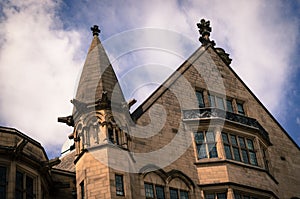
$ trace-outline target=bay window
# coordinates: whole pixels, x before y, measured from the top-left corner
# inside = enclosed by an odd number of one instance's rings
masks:
[[[230,159],[257,166],[257,160],[255,151],[253,141],[252,139],[226,133],[222,132],[222,137],[225,153],[227,159]]]

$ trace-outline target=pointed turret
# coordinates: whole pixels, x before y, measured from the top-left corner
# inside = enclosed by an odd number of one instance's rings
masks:
[[[106,108],[110,108],[111,101],[113,104],[118,106],[122,104],[125,100],[121,90],[115,73],[113,69],[106,53],[98,37],[100,31],[96,25],[90,29],[93,31],[93,39],[87,54],[86,60],[84,64],[82,72],[78,86],[76,95],[75,100],[71,100],[74,105],[74,109],[73,114],[74,114],[78,111],[80,111],[78,107],[84,107],[84,105],[87,107],[93,106],[101,109]]]
[[[74,127],[74,131],[69,137],[70,139],[74,139],[76,152],[77,155],[92,147],[98,146],[108,142],[114,144],[126,145],[127,143],[126,137],[121,129],[125,126],[129,112],[128,107],[131,105],[126,103],[115,73],[104,49],[98,37],[100,31],[96,25],[90,29],[93,31],[93,39],[88,51],[79,82],[75,99],[71,100],[74,106],[72,115],[70,116],[58,118],[58,121]]]

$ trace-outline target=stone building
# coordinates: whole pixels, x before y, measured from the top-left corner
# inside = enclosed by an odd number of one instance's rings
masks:
[[[224,50],[215,46],[215,42],[210,39],[211,28],[208,21],[202,20],[198,24],[201,45],[175,72],[132,113],[128,112],[135,100],[126,102],[114,71],[98,36],[99,30],[97,26],[92,27],[93,38],[84,64],[75,99],[71,101],[74,106],[72,114],[66,117],[61,117],[57,120],[73,127],[73,132],[68,137],[74,140],[73,150],[59,160],[49,160],[40,144],[14,129],[1,128],[0,152],[8,157],[0,155],[0,198],[15,198],[68,198],[141,199],[196,199],[200,198],[211,199],[235,199],[300,198],[300,154],[299,147],[233,70],[230,66],[231,60]],[[20,189],[24,197],[18,196]],[[23,187],[21,190],[20,177]]]

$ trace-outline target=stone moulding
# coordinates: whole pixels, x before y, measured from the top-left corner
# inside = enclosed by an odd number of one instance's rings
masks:
[[[260,124],[256,119],[252,118],[242,115],[222,110],[223,109],[213,108],[201,108],[197,109],[183,110],[183,121],[189,121],[205,119],[216,119],[214,118],[223,119],[232,122],[234,122],[254,128],[258,129],[259,132],[262,137],[271,144],[270,142],[269,135],[267,132]]]

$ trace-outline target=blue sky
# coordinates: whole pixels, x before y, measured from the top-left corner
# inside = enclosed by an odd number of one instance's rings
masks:
[[[228,52],[233,60],[231,66],[254,93],[270,111],[296,142],[300,146],[300,90],[299,86],[300,74],[300,1],[296,0],[286,1],[272,0],[242,1],[203,1],[199,0],[181,1],[108,1],[90,1],[86,0],[78,1],[31,0],[23,1],[9,1],[5,0],[0,3],[0,87],[1,91],[0,102],[0,125],[14,127],[41,142],[48,152],[50,157],[59,155],[60,149],[72,129],[56,122],[58,116],[66,116],[72,113],[72,104],[68,101],[74,97],[81,67],[92,38],[89,28],[94,24],[98,24],[101,30],[100,36],[120,80],[122,88],[130,88],[124,91],[127,98],[136,97],[140,104],[160,82],[175,69],[194,51],[201,45],[198,40],[199,34],[196,25],[201,18],[210,19],[213,30],[211,37],[217,44]],[[121,48],[133,45],[142,46],[144,41],[155,42],[148,33],[138,37],[132,37],[145,29],[147,33],[154,31],[163,30],[167,34],[175,36],[171,38],[165,37],[160,45],[170,51],[163,51],[144,50],[135,53],[131,52],[118,59]],[[139,80],[136,76],[136,87],[132,86],[127,74],[139,74],[142,70],[143,76]],[[163,66],[164,70],[153,74],[153,67]],[[168,39],[178,42],[167,42]]]

